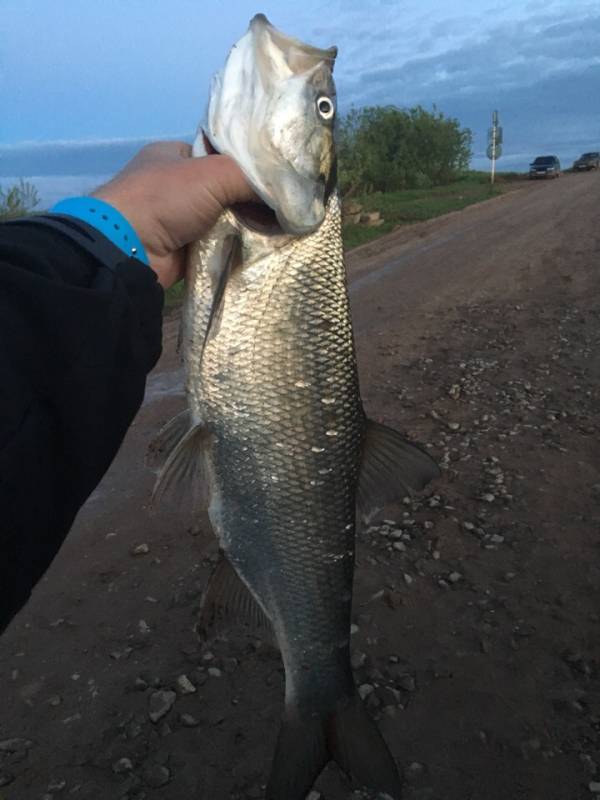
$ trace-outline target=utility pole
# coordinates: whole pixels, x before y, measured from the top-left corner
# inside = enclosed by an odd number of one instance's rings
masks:
[[[488,137],[487,156],[492,160],[491,173],[491,184],[494,184],[495,176],[496,161],[502,154],[502,149],[503,133],[502,128],[499,124],[499,119],[497,110],[494,110],[492,117],[492,125],[488,132]]]

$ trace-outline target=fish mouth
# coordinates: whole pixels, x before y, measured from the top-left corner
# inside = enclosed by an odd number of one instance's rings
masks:
[[[275,213],[272,209],[259,199],[255,201],[249,201],[233,204],[231,207],[231,211],[240,223],[249,229],[267,236],[278,236],[284,233]],[[213,145],[203,131],[202,133],[205,151],[209,155],[222,155]]]

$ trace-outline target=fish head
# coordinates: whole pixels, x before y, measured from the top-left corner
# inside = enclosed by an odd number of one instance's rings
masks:
[[[246,35],[232,48],[223,70],[213,79],[205,134],[215,151],[234,158],[259,196],[274,211],[283,232],[297,235],[314,231],[324,220],[326,203],[336,183],[336,163],[333,130],[336,111],[336,92],[332,74],[337,48],[317,49],[285,35],[272,26],[263,14],[253,17]]]

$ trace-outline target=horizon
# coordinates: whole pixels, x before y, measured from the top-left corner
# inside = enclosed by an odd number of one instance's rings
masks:
[[[489,169],[484,150],[492,113],[497,108],[504,131],[504,154],[497,164],[500,171],[523,171],[537,154],[556,154],[567,167],[582,151],[600,149],[600,112],[589,100],[600,95],[600,8],[587,0],[509,0],[500,8],[491,0],[458,0],[451,10],[439,7],[435,0],[330,0],[307,0],[302,5],[268,0],[259,5],[277,28],[317,46],[339,45],[335,71],[340,113],[366,105],[433,106],[473,132],[473,169]],[[160,0],[133,0],[125,6],[110,0],[101,5],[64,0],[60,13],[33,0],[4,0],[0,68],[0,107],[4,111],[0,131],[0,184],[16,177],[41,181],[44,196],[76,182],[76,176],[110,177],[144,142],[167,138],[191,139],[204,112],[211,75],[220,69],[231,46],[239,39],[257,8],[247,0],[231,0],[228,15],[215,14],[207,30],[206,11],[194,0],[173,0],[168,12]],[[143,37],[130,35],[143,28]],[[187,133],[173,138],[173,130]],[[30,24],[34,7],[36,24]]]

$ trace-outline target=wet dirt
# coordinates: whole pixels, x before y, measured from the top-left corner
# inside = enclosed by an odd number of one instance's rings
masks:
[[[347,259],[363,396],[367,412],[426,444],[443,467],[443,477],[420,497],[386,509],[385,522],[360,533],[356,573],[353,641],[357,683],[406,777],[405,800],[578,800],[595,797],[589,786],[600,780],[600,359],[600,175],[590,173],[539,184],[523,184],[504,196],[425,223],[408,226],[350,253]],[[183,407],[182,373],[175,351],[177,319],[166,320],[164,355],[149,381],[145,402],[113,466],[81,512],[64,547],[27,606],[0,640],[0,797],[4,800],[151,798],[166,800],[262,798],[282,708],[283,676],[278,654],[255,640],[234,637],[206,646],[192,631],[199,595],[211,567],[211,552],[183,514],[172,509],[149,513],[153,473],[143,465],[147,446],[158,426]],[[315,787],[328,800],[353,797],[351,784],[331,764]]]

